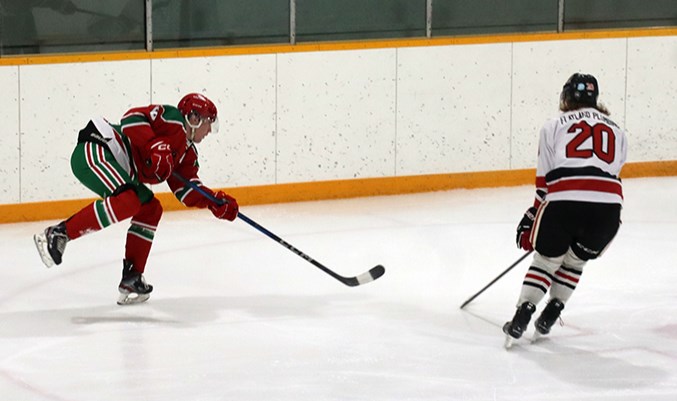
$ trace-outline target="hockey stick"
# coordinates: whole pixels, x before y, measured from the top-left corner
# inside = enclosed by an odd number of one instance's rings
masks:
[[[476,298],[492,285],[506,274],[516,266],[533,252],[533,250],[527,252],[494,279],[478,292],[471,297],[463,303],[459,308],[462,309]]]
[[[354,277],[345,277],[338,274],[323,265],[287,242],[251,219],[239,211],[237,217],[286,248],[315,266],[337,280],[348,286],[352,287],[368,283],[377,279],[385,273],[385,268],[381,265],[377,265],[366,272]],[[212,202],[221,205],[225,202],[215,197],[201,188],[196,184],[186,179],[177,173],[173,172],[172,175]]]

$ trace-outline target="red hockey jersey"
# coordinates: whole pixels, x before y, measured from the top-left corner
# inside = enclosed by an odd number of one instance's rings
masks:
[[[150,144],[159,138],[171,146],[174,168],[174,172],[195,183],[207,192],[213,194],[211,190],[203,185],[198,176],[199,167],[197,149],[187,139],[184,117],[176,107],[165,105],[150,105],[131,109],[122,117],[120,128],[123,135],[128,138],[131,145],[131,158],[138,180],[143,183],[152,184],[159,183],[155,175],[146,171]],[[185,187],[183,183],[171,175],[167,182],[175,196],[186,206],[193,207],[205,208],[211,204],[206,198],[189,187]]]

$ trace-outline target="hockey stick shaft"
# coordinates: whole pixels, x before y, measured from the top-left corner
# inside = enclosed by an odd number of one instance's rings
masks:
[[[523,255],[505,270],[499,275],[479,291],[471,297],[464,302],[459,308],[462,309],[476,298],[506,274],[516,266],[523,260],[529,256],[533,251],[533,250],[527,252]]]
[[[348,286],[357,286],[377,279],[385,273],[385,269],[382,265],[378,265],[366,272],[358,276],[352,277],[345,277],[336,273],[311,257],[298,249],[242,213],[238,211],[237,217],[286,248],[337,280]],[[224,204],[224,201],[215,197],[193,182],[186,179],[177,173],[173,172],[172,175],[191,188],[199,193],[211,202],[220,205]]]

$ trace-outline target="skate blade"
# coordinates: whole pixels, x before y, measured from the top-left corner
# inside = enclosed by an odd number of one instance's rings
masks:
[[[54,266],[54,261],[48,251],[47,246],[47,241],[46,237],[44,233],[36,234],[33,237],[37,250],[43,262],[47,268]]]
[[[131,293],[127,294],[125,293],[121,293],[117,302],[118,305],[130,305],[142,303],[148,300],[151,294],[139,294]]]
[[[547,339],[547,337],[537,331],[535,331],[531,339],[531,343],[533,344],[536,343],[541,342]]]
[[[507,350],[511,349],[514,344],[515,340],[512,336],[506,334],[504,344],[504,348]]]

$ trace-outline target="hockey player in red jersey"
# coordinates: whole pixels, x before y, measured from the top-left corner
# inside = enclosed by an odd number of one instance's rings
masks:
[[[146,283],[143,275],[155,232],[162,214],[162,206],[146,184],[156,184],[166,181],[177,198],[188,207],[207,208],[219,219],[234,220],[238,213],[238,205],[235,199],[221,191],[216,192],[204,186],[198,177],[199,164],[196,147],[209,133],[218,129],[217,109],[213,102],[201,94],[192,93],[183,97],[176,107],[168,105],[150,105],[131,109],[123,116],[119,125],[110,124],[104,118],[93,118],[79,133],[78,142],[71,156],[71,169],[80,182],[102,198],[93,202],[59,224],[49,227],[33,237],[40,255],[47,267],[60,264],[67,242],[100,230],[120,221],[132,218],[127,233],[122,278],[118,288],[120,295],[118,304],[140,303],[148,299],[153,287]],[[173,171],[193,182],[208,193],[223,201],[223,205],[217,205],[172,176]]]
[[[537,335],[548,334],[578,284],[586,262],[599,257],[618,232],[623,196],[619,174],[626,159],[627,147],[625,132],[609,118],[609,111],[597,102],[599,91],[597,79],[591,75],[575,73],[565,83],[560,96],[561,115],[546,122],[540,132],[536,180],[536,195],[534,205],[528,209],[517,228],[517,246],[523,249],[535,251],[533,261],[524,279],[514,318],[503,326],[507,346],[522,336],[539,302],[549,293],[549,300],[535,323]]]

